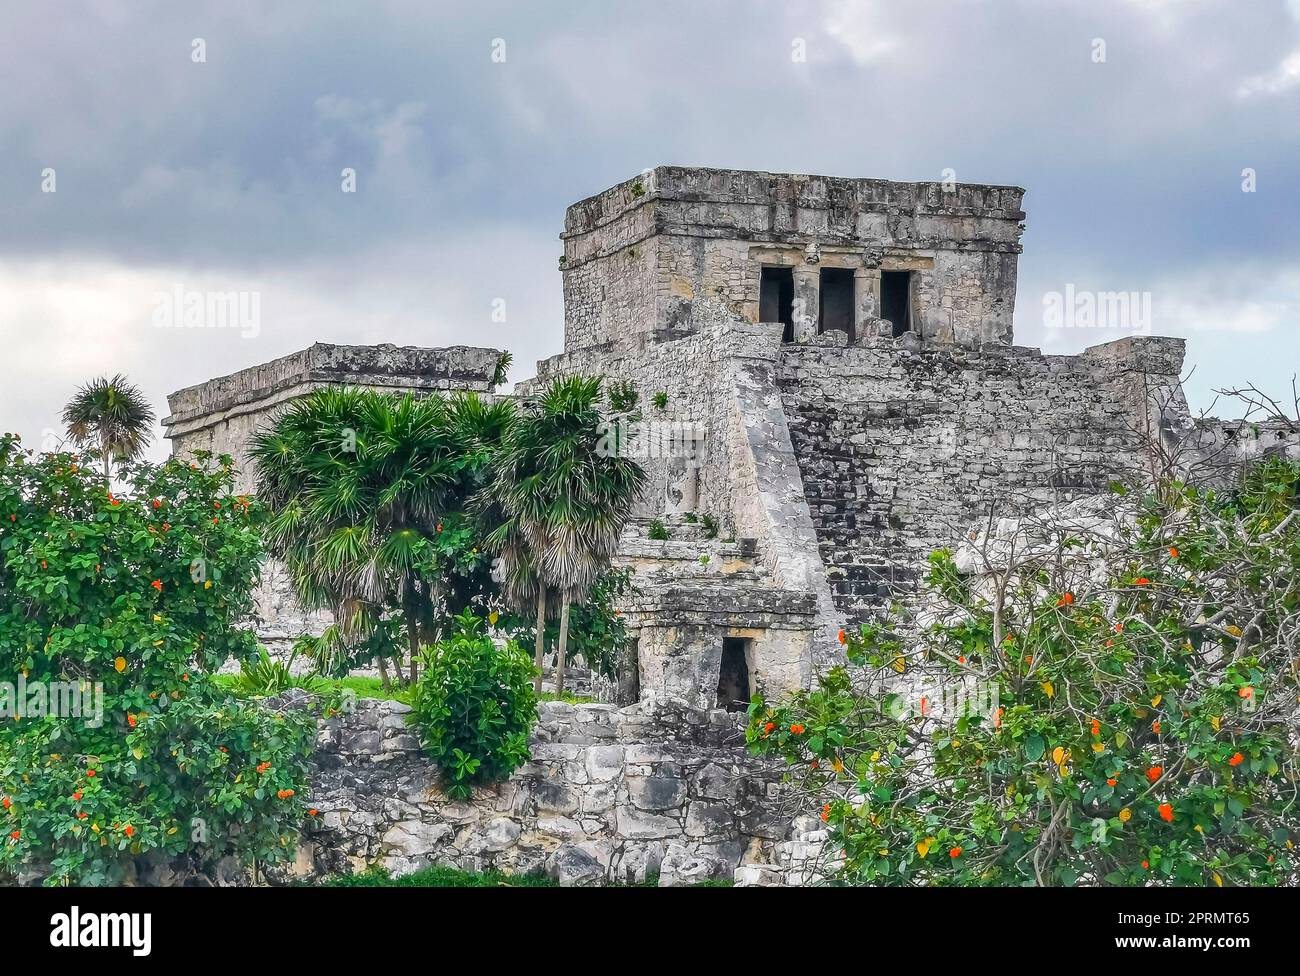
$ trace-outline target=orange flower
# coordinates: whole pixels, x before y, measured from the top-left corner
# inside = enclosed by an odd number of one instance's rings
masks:
[[[949,852],[950,858],[954,859],[960,856],[962,852],[962,848],[959,846],[954,846]]]
[[[845,630],[838,630],[838,640],[840,644],[845,644],[847,639]]]
[[[308,809],[308,814],[313,817],[318,815],[319,811],[314,808],[309,810]]]
[[[831,805],[828,803],[823,806],[821,813],[821,818],[824,822],[828,821],[831,810]]]
[[[802,734],[805,729],[804,725],[800,724],[792,724],[790,727],[790,732],[794,734]]]
[[[1116,624],[1114,629],[1116,633],[1123,633],[1124,628],[1124,624],[1121,622]]]
[[[1065,592],[1058,601],[1058,606],[1070,606],[1074,601],[1074,596],[1072,592]]]
[[[86,772],[86,776],[89,778],[94,778],[97,772],[93,769],[88,769]]]
[[[127,722],[130,728],[135,728],[137,724],[137,720],[135,716],[129,713],[127,715]]]
[[[163,585],[159,579],[155,579],[150,585],[158,591],[161,592]]]
[[[1239,690],[1239,697],[1243,699],[1249,699],[1253,697],[1253,687],[1247,686]]]
[[[77,818],[82,820],[86,819],[89,815],[83,811],[76,814]]]
[[[162,508],[162,501],[159,499],[153,499],[152,505],[155,510]]]
[[[3,798],[3,808],[7,810],[11,808],[12,804],[11,799],[7,796]]]
[[[966,659],[964,655],[959,655],[956,661],[960,664],[966,664]]]
[[[1111,787],[1117,786],[1117,779],[1113,778],[1109,778],[1106,780],[1106,784]]]
[[[292,789],[282,789],[277,792],[277,797],[282,800],[293,796],[296,792]]]
[[[1014,634],[1008,632],[1003,639],[1003,643],[1010,644],[1014,642]]]
[[[1158,720],[1152,722],[1152,730],[1154,734],[1159,735],[1161,731],[1160,727],[1160,723]]]
[[[224,753],[228,753],[228,747],[222,745],[218,747],[220,752]]]
[[[1091,734],[1094,736],[1100,736],[1100,722],[1096,719],[1091,719]]]
[[[72,798],[76,801],[80,801],[83,795],[81,791],[77,790],[72,793]]]
[[[132,825],[128,824],[123,829],[123,831],[128,838],[133,837],[135,829]]]
[[[1174,547],[1169,547],[1169,555],[1175,559],[1179,558],[1179,550]]]
[[[1153,783],[1159,779],[1163,772],[1163,766],[1153,766],[1146,771],[1146,775],[1149,781]]]
[[[21,836],[21,830],[13,830],[10,835],[13,840],[19,840]]]
[[[1163,803],[1159,805],[1158,810],[1160,817],[1167,822],[1172,822],[1174,819],[1174,812],[1172,806],[1168,803]]]
[[[1134,585],[1141,586],[1147,585],[1151,582],[1147,577],[1140,577],[1134,580]]]
[[[1141,862],[1141,866],[1144,870],[1149,869],[1149,863],[1146,859]]]
[[[811,768],[815,770],[819,768],[819,761],[815,759],[811,763]]]
[[[260,774],[264,774],[269,768],[270,770],[272,764],[268,761],[264,761],[256,767],[256,771]]]
[[[1237,752],[1229,759],[1229,765],[1233,767],[1240,765],[1244,760],[1243,753]]]

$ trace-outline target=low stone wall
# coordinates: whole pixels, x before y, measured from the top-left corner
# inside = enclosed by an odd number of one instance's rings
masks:
[[[379,866],[398,876],[435,864],[470,870],[497,869],[513,873],[544,872],[566,885],[643,882],[657,876],[661,887],[734,877],[741,884],[804,883],[816,875],[811,863],[820,855],[818,821],[794,816],[779,784],[784,766],[751,756],[744,748],[741,717],[720,710],[702,711],[675,699],[652,698],[622,709],[610,705],[543,702],[532,740],[532,760],[503,783],[478,789],[470,801],[451,801],[440,789],[438,771],[420,752],[418,740],[406,723],[408,708],[398,702],[361,701],[353,713],[321,722],[310,801],[317,813],[306,832],[294,873],[299,878],[344,874]]]

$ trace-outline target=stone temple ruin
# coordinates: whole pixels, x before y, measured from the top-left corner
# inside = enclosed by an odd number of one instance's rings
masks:
[[[1001,514],[1099,493],[1117,472],[1141,466],[1150,449],[1191,437],[1198,445],[1247,439],[1239,426],[1192,419],[1182,392],[1183,341],[1130,335],[1071,355],[1048,355],[1011,343],[1024,194],[1020,187],[896,182],[663,166],[569,207],[563,233],[564,352],[538,364],[536,378],[517,385],[515,396],[566,373],[601,374],[638,392],[640,445],[651,479],[617,559],[636,571],[624,611],[638,641],[615,692],[620,704],[655,696],[673,697],[703,708],[740,708],[757,691],[770,695],[809,685],[815,666],[835,659],[837,630],[912,592],[927,556],[995,508]],[[286,402],[324,384],[491,393],[496,349],[316,345],[303,352],[172,394],[166,423],[176,454],[201,448],[245,458],[248,435]],[[270,620],[295,620],[283,592],[264,598]]]

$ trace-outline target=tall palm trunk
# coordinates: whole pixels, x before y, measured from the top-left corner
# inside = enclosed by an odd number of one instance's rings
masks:
[[[537,602],[537,612],[535,650],[535,667],[534,688],[535,694],[541,695],[542,671],[545,647],[545,616],[547,601],[546,587],[539,584],[539,590]]]
[[[562,696],[564,688],[567,643],[569,622],[570,598],[566,591],[562,597],[562,606],[560,622],[559,642],[556,665],[556,696]]]
[[[382,686],[385,691],[391,690],[391,681],[384,656],[381,654],[376,657],[381,679]]]

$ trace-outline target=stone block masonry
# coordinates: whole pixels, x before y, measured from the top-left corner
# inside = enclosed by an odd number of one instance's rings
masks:
[[[168,397],[170,415],[163,420],[174,455],[187,455],[198,449],[234,457],[241,490],[251,490],[256,478],[247,459],[247,447],[257,429],[272,420],[290,402],[324,386],[354,386],[386,391],[447,392],[463,390],[491,394],[493,375],[501,353],[494,349],[464,346],[431,348],[390,345],[360,346],[316,343],[308,349],[177,391]]]

